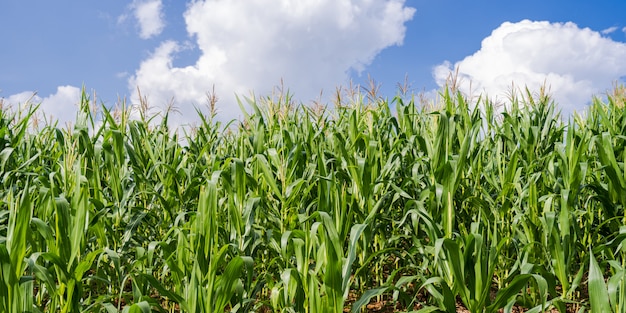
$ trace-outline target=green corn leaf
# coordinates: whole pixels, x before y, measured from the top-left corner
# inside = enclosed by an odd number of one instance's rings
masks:
[[[609,296],[605,282],[603,273],[598,264],[595,258],[592,253],[590,253],[589,266],[589,279],[588,283],[589,295],[589,299],[591,306],[591,311],[594,312],[610,313],[613,312],[609,300]]]
[[[142,302],[135,303],[128,307],[124,308],[123,313],[151,313],[152,311],[149,303],[145,301],[140,301]]]
[[[189,307],[183,297],[173,291],[168,289],[164,287],[162,283],[157,280],[154,276],[146,274],[141,273],[140,276],[143,279],[147,280],[150,284],[153,287],[163,296],[168,298],[174,301],[181,306],[182,310],[188,311]]]
[[[275,180],[275,178],[271,170],[268,162],[264,155],[258,154],[256,157],[257,163],[259,166],[263,175],[264,180],[269,186],[274,195],[280,199],[283,196]]]
[[[81,281],[83,278],[84,273],[88,271],[92,266],[95,259],[98,256],[103,252],[103,249],[98,249],[87,254],[79,263],[76,268],[74,273],[74,277],[77,281]]]
[[[351,312],[354,313],[360,312],[362,307],[368,304],[373,297],[376,297],[381,295],[386,292],[390,288],[386,286],[382,286],[384,287],[380,287],[368,290],[356,301],[352,304],[352,307]]]
[[[240,257],[236,257],[229,262],[219,280],[215,295],[216,296],[215,303],[216,306],[214,312],[223,312],[225,307],[230,301],[235,291],[236,282],[238,281],[241,275],[241,272],[244,265],[244,260]]]
[[[25,266],[24,258],[25,258],[27,251],[27,233],[29,229],[30,221],[32,213],[31,210],[31,202],[28,185],[27,186],[21,196],[16,203],[10,203],[10,210],[9,223],[7,233],[6,245],[7,245],[12,271],[11,277],[18,278],[22,276]],[[15,280],[12,284],[18,284]],[[9,197],[9,201],[11,201],[11,197]]]
[[[534,276],[530,274],[523,274],[521,275],[517,275],[506,287],[502,289],[497,292],[496,297],[494,301],[488,308],[488,312],[495,312],[500,309],[504,307],[507,303],[524,289],[530,279]]]
[[[351,279],[352,275],[352,266],[357,256],[357,246],[363,232],[367,226],[366,224],[357,224],[351,227],[350,235],[350,239],[348,253],[344,262],[342,270],[342,280],[343,300],[347,299],[350,288]]]

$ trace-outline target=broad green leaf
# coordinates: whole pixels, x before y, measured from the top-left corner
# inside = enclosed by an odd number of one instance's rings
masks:
[[[588,283],[589,295],[589,299],[591,306],[591,312],[604,312],[608,313],[613,312],[609,300],[609,296],[602,271],[599,266],[595,258],[592,253],[590,253],[589,266],[589,279]]]

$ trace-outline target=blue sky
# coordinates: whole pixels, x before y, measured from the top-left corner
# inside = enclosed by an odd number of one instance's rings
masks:
[[[356,83],[364,83],[369,75],[379,83],[384,96],[393,97],[397,84],[407,76],[414,92],[432,92],[442,85],[448,72],[458,66],[463,82],[468,83],[463,90],[472,95],[482,92],[496,98],[504,96],[503,86],[528,85],[533,90],[546,80],[564,112],[581,111],[593,94],[600,94],[611,88],[611,83],[626,76],[626,1],[527,1],[321,0],[282,0],[181,1],[167,0],[102,1],[62,1],[22,0],[0,2],[0,98],[14,105],[25,101],[36,91],[35,102],[42,102],[44,112],[62,121],[73,119],[78,92],[82,86],[98,95],[98,101],[108,106],[116,105],[119,97],[127,97],[131,103],[137,103],[136,86],[156,109],[166,106],[173,99],[180,113],[175,120],[178,124],[192,123],[195,117],[194,106],[202,106],[207,92],[214,86],[220,99],[218,108],[224,120],[241,116],[233,94],[265,96],[283,79],[298,100],[307,103],[317,98],[322,89],[327,96],[338,85],[344,85],[351,79]]]

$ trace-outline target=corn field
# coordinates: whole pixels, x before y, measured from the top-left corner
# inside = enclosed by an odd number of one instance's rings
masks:
[[[287,93],[251,101],[243,120],[223,125],[210,114],[198,112],[200,123],[182,134],[168,128],[168,112],[158,118],[143,111],[134,119],[129,108],[101,109],[84,93],[74,126],[35,125],[36,105],[22,110],[0,108],[0,312],[458,312],[626,312],[626,100],[622,86],[605,100],[594,99],[583,116],[562,117],[548,95],[528,92],[512,97],[510,106],[500,107],[484,98],[475,106],[453,89],[444,89],[435,105],[425,106],[413,97],[399,95],[391,100],[365,94],[338,95],[333,110],[318,110],[296,104]]]

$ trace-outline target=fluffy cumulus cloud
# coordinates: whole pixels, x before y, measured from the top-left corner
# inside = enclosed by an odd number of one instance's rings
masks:
[[[147,39],[160,34],[164,28],[165,24],[163,18],[163,14],[162,10],[163,6],[161,0],[134,0],[130,7],[137,21],[139,28],[139,34],[142,39]]]
[[[4,103],[15,108],[30,104],[40,105],[38,111],[40,120],[47,120],[48,122],[57,121],[59,126],[63,127],[68,123],[74,123],[81,97],[81,88],[69,85],[57,87],[56,92],[45,97],[41,97],[32,91],[27,91],[12,95],[3,100]]]
[[[491,35],[484,39],[480,50],[456,63],[445,62],[434,68],[433,75],[439,85],[443,85],[451,72],[458,68],[461,89],[469,94],[486,93],[491,97],[496,97],[503,100],[511,90],[512,83],[521,88],[527,87],[536,92],[545,83],[564,113],[583,110],[593,95],[599,95],[609,89],[613,83],[626,73],[626,44],[614,41],[598,32],[587,28],[580,28],[574,23],[560,23],[538,22],[525,20],[517,23],[506,22],[493,31]]]
[[[177,52],[189,48],[179,42],[171,41],[163,42],[139,67],[129,80],[129,87],[132,92],[138,86],[151,105],[162,106],[174,99],[178,110],[182,112],[181,123],[195,119],[194,106],[202,106],[206,101],[206,92],[214,88],[219,97],[218,110],[222,118],[229,119],[241,116],[234,95],[248,96],[252,90],[258,95],[267,95],[282,81],[297,98],[306,101],[316,99],[322,90],[327,94],[332,93],[337,86],[345,83],[350,71],[362,71],[383,48],[403,43],[405,23],[413,17],[414,9],[405,6],[405,0],[238,0],[222,1],[208,0],[191,2],[184,16],[189,34],[200,52],[200,56],[190,66],[178,67],[173,65]]]

